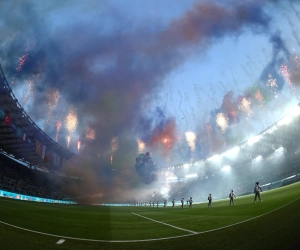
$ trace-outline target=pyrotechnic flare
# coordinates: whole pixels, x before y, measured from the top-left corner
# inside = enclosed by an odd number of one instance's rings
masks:
[[[88,128],[86,132],[86,138],[90,140],[94,140],[95,138],[95,130],[91,128]]]
[[[145,148],[145,144],[142,140],[138,139],[137,138],[138,149],[138,153],[141,153]]]
[[[260,104],[261,109],[265,112],[266,110],[263,102],[264,98],[263,92],[259,89],[257,89],[255,93],[255,97],[257,101],[258,100]]]
[[[273,79],[271,74],[269,74],[268,77],[269,77],[268,81],[266,85],[269,86],[274,94],[275,98],[277,98],[277,89],[278,87],[276,79]]]
[[[59,133],[61,128],[61,122],[59,121],[57,121],[56,126],[56,142],[58,142]]]
[[[248,117],[251,117],[253,113],[253,111],[251,109],[251,104],[250,100],[246,100],[248,99],[244,97],[242,99],[241,97],[239,108],[246,113],[247,113]]]
[[[77,142],[78,154],[80,152],[81,142],[79,141]]]
[[[32,98],[33,100],[34,94],[34,82],[31,80],[27,81],[26,82],[26,86],[27,88],[23,96],[22,105],[25,106],[29,99],[30,98]]]
[[[281,73],[282,75],[288,83],[291,88],[294,95],[296,96],[296,90],[292,83],[290,79],[290,75],[289,70],[287,65],[283,64],[280,67]]]
[[[14,84],[14,80],[18,74],[22,69],[25,64],[28,60],[29,56],[28,58],[28,53],[25,53],[25,54],[20,57],[22,58],[19,58],[19,65],[16,69],[17,72],[13,78],[12,84]]]
[[[67,148],[69,148],[70,144],[71,137],[68,135],[67,138]]]
[[[166,137],[165,136],[162,140],[163,143],[166,144],[169,142],[169,139]]]
[[[237,122],[237,120],[238,112],[236,110],[232,110],[231,109],[230,114],[233,118],[236,125]]]
[[[113,137],[115,138],[112,138],[110,145],[111,145],[111,149],[112,153],[115,153],[118,149],[119,145],[118,144],[118,137]]]
[[[185,133],[186,141],[187,141],[189,146],[190,146],[191,151],[193,152],[195,151],[195,147],[196,135],[194,132],[190,131],[186,131]]]
[[[17,69],[16,67],[17,72],[21,71],[22,69],[22,68],[28,60],[28,53],[26,53],[20,58],[19,59],[19,65]]]
[[[280,67],[281,73],[282,75],[289,84],[291,87],[292,85],[292,84],[290,80],[290,74],[288,68],[288,66],[284,64],[283,63]]]
[[[70,108],[68,115],[67,115],[65,120],[66,122],[66,127],[70,134],[74,133],[77,127],[78,123],[78,121],[76,111],[74,108]]]
[[[78,121],[76,111],[74,108],[70,108],[68,115],[67,115],[65,120],[66,124],[66,127],[68,131],[68,147],[69,147],[72,134],[74,133],[77,127],[78,123]]]
[[[47,105],[47,112],[46,116],[47,116],[46,120],[46,124],[50,124],[52,120],[52,115],[55,108],[56,107],[60,97],[60,94],[58,90],[56,89],[51,89],[46,93]]]
[[[255,94],[255,98],[260,102],[264,101],[263,100],[263,96],[262,92],[258,89]]]
[[[218,113],[216,117],[216,122],[219,127],[220,127],[223,134],[225,133],[228,127],[228,122],[229,118],[222,113]]]
[[[46,93],[47,103],[48,107],[51,111],[52,112],[55,108],[60,98],[60,92],[56,89],[51,89]]]

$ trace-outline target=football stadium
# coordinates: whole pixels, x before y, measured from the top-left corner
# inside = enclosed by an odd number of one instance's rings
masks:
[[[71,183],[85,181],[76,176],[71,176],[61,172],[60,164],[72,157],[78,157],[54,141],[41,131],[21,107],[11,90],[1,68],[1,188],[0,193],[1,219],[0,223],[3,249],[36,249],[41,248],[54,249],[61,245],[63,249],[92,249],[96,248],[113,249],[168,249],[192,247],[202,249],[249,249],[255,247],[262,249],[297,249],[300,245],[299,237],[300,219],[298,211],[300,206],[300,156],[299,132],[300,126],[300,106],[294,107],[291,112],[270,127],[254,137],[220,153],[199,161],[160,168],[159,172],[171,171],[173,175],[167,178],[172,187],[170,197],[179,197],[173,207],[169,199],[165,205],[163,200],[153,201],[137,200],[131,203],[124,203],[84,205],[78,204],[75,197],[67,197],[62,183],[67,186]],[[263,189],[261,202],[253,203],[253,180],[260,182]],[[217,193],[211,207],[207,207],[207,199],[201,189]],[[233,206],[229,206],[229,183],[234,183],[236,196]],[[180,201],[181,197],[194,197],[194,203],[192,207],[184,202],[182,207]],[[45,152],[47,147],[47,159]]]
[[[17,1],[0,1],[0,232],[0,249],[217,249],[300,249],[300,68],[298,24],[300,20],[300,5],[295,1],[231,1],[227,3],[218,0],[158,1],[83,1]]]

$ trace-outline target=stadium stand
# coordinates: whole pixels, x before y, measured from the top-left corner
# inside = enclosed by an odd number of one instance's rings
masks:
[[[63,200],[67,197],[62,193],[62,187],[53,183],[49,178],[46,173],[36,170],[30,169],[11,159],[1,154],[0,155],[0,189],[21,194],[33,196],[58,200]],[[59,181],[58,184],[62,184]]]

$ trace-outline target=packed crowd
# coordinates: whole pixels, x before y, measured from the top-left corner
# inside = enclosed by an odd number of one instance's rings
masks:
[[[38,197],[59,200],[63,200],[65,197],[57,188],[53,187],[47,177],[46,174],[39,171],[30,169],[27,167],[1,154],[0,155],[0,189],[20,194]]]

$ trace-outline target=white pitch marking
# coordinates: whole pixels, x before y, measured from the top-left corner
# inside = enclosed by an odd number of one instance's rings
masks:
[[[57,243],[56,241],[56,244],[62,244],[65,240],[64,239],[60,239]]]
[[[266,213],[246,220],[233,224],[219,228],[214,229],[195,233],[185,235],[168,237],[152,239],[134,240],[99,240],[83,238],[78,238],[66,236],[56,235],[32,230],[20,227],[1,221],[0,222],[1,223],[11,227],[30,232],[44,235],[54,237],[63,238],[67,239],[84,241],[97,242],[115,242],[117,243],[122,242],[126,243],[127,242],[148,242],[153,241],[166,240],[180,238],[186,237],[198,234],[202,234],[214,231],[222,230],[222,229],[237,225],[263,216],[278,210],[289,205],[290,204],[300,199],[300,198],[298,198],[280,207],[270,211]]]
[[[193,234],[198,234],[198,232],[196,232],[189,230],[174,226],[173,225],[162,222],[155,220],[152,219],[138,214],[132,212],[132,214],[136,215],[141,217],[155,222],[158,223],[169,226],[170,227],[171,227],[181,230],[186,231]]]

